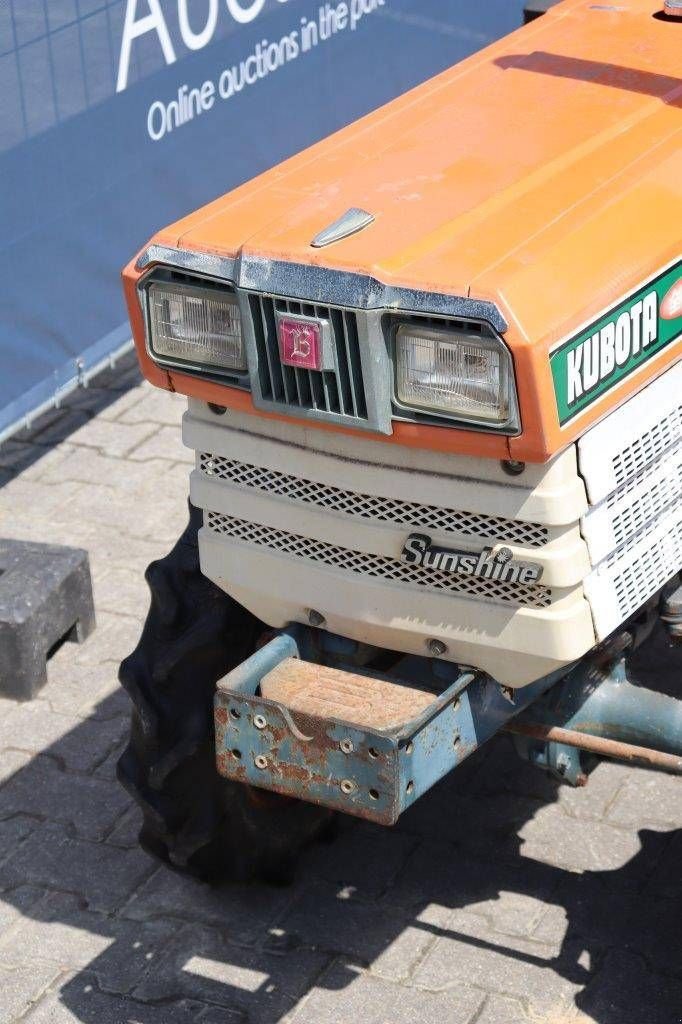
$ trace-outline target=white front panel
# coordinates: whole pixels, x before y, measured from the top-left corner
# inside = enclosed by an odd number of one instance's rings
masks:
[[[581,529],[587,544],[593,569],[585,581],[585,593],[590,603],[598,637],[602,639],[609,635],[682,569],[682,362],[671,369],[586,434],[578,443],[579,470],[585,481],[590,507],[581,520]]]
[[[602,562],[585,580],[585,594],[591,606],[596,633],[600,639],[607,637],[671,579],[682,566],[682,507],[679,503],[676,507],[658,520],[655,524]]]
[[[191,480],[191,501],[205,511],[199,546],[203,572],[273,628],[307,620],[310,607],[323,615],[330,631],[385,648],[424,656],[431,638],[447,645],[446,659],[481,668],[506,685],[522,686],[582,656],[595,642],[593,623],[581,582],[591,568],[586,545],[579,532],[579,518],[588,506],[573,446],[546,466],[530,466],[522,476],[508,477],[496,461],[407,449],[391,444],[233,413],[218,416],[194,400],[184,422],[184,438],[198,454]],[[524,583],[462,570],[407,563],[400,556],[412,533],[427,535],[434,546],[484,557],[486,549],[508,548],[514,559],[543,570],[539,581]]]
[[[578,442],[578,454],[579,470],[585,482],[589,503],[594,506],[648,468],[662,455],[682,440],[682,362],[680,362],[586,433]]]

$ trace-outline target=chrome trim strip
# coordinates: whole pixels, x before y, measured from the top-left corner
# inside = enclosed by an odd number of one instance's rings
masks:
[[[374,215],[359,208],[350,208],[339,218],[315,235],[310,244],[314,248],[322,248],[341,240],[364,229],[375,221]]]
[[[229,258],[208,253],[197,252],[158,245],[151,245],[141,253],[136,263],[136,269],[142,270],[153,265],[162,264],[188,271],[192,271],[235,283],[237,261]]]
[[[440,315],[476,320],[486,320],[501,334],[507,330],[508,324],[495,303],[465,297],[396,287],[384,284],[371,276],[336,270],[314,265],[289,263],[246,254],[234,259],[211,254],[151,244],[140,256],[136,265],[141,270],[154,264],[162,264],[228,281],[241,289],[359,310],[381,310]]]

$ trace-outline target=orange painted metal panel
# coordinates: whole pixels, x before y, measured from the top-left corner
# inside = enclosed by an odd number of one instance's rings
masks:
[[[389,284],[491,300],[499,306],[510,325],[505,338],[514,356],[523,431],[512,439],[456,428],[397,423],[387,442],[491,457],[543,461],[578,437],[586,428],[682,356],[682,338],[678,338],[562,427],[559,422],[548,355],[557,345],[682,253],[682,25],[657,17],[657,0],[636,0],[613,8],[577,0],[564,0],[548,14],[340,132],[170,227],[155,242],[234,257],[240,252],[371,275]],[[126,271],[128,301],[143,369],[154,383],[213,401],[254,411],[249,397],[230,388],[159,370],[145,355],[134,285],[139,275],[132,264]],[[310,248],[312,236],[352,205],[370,210],[376,219],[368,229],[322,250]]]

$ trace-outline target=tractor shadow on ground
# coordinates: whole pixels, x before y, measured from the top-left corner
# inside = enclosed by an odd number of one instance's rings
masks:
[[[679,933],[682,905],[682,829],[639,830],[604,824],[608,809],[630,769],[601,765],[585,791],[573,791],[565,804],[556,782],[518,760],[507,738],[498,738],[418,802],[392,831],[345,819],[336,838],[307,852],[296,880],[288,890],[255,885],[213,889],[156,866],[134,849],[134,814],[124,805],[114,826],[101,837],[82,838],[79,822],[60,824],[59,804],[73,808],[73,774],[64,770],[52,795],[54,815],[3,812],[3,792],[20,784],[37,760],[59,762],[65,741],[72,748],[92,736],[85,723],[12,775],[0,792],[0,826],[14,822],[33,829],[2,855],[0,910],[20,909],[24,917],[0,934],[0,963],[27,956],[61,969],[50,1011],[37,1010],[36,1022],[76,1021],[82,1024],[174,1024],[187,1021],[278,1024],[306,994],[309,998],[294,1020],[306,1024],[363,1019],[363,1024],[399,1024],[421,1018],[452,1024],[495,1020],[508,1024],[563,1024],[583,1020],[606,1024],[669,1024],[680,1019],[682,992]],[[658,673],[663,655],[659,641],[638,659],[648,671]],[[96,708],[101,721],[121,712],[120,698],[115,695]],[[682,677],[682,652],[675,652],[670,684]],[[103,752],[102,778],[115,758]]]

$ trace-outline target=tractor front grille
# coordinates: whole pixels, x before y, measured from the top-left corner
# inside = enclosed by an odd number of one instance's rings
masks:
[[[362,422],[368,421],[367,406],[361,361],[357,314],[353,311],[251,292],[248,298],[257,356],[260,396],[264,401],[286,406],[290,411],[303,410],[340,416]],[[335,369],[319,371],[301,369],[283,365],[280,359],[277,331],[276,313],[300,315],[329,321],[333,340]]]
[[[317,482],[301,477],[201,451],[198,462],[199,468],[206,476],[269,495],[275,495],[312,506],[323,511],[345,514],[363,519],[410,529],[430,530],[493,542],[504,539],[509,543],[533,547],[541,546],[548,541],[548,530],[544,525],[475,513],[357,492]]]
[[[205,516],[205,525],[212,532],[251,545],[268,549],[335,569],[398,584],[434,591],[465,595],[470,598],[541,608],[546,608],[552,603],[551,589],[538,585],[529,586],[482,579],[477,577],[443,572],[419,566],[409,565],[391,557],[365,553],[251,522],[208,510]]]

